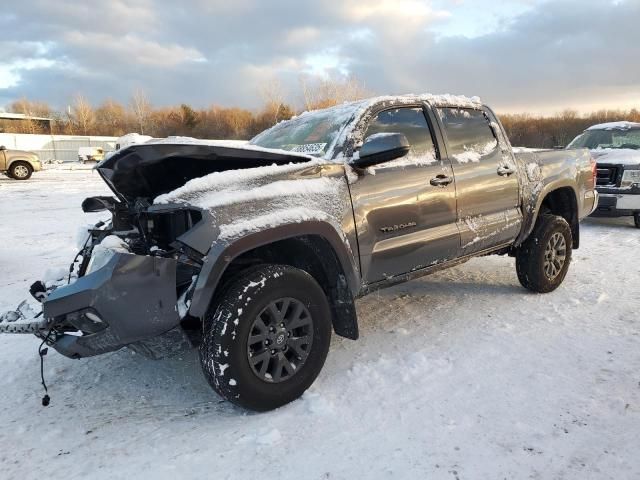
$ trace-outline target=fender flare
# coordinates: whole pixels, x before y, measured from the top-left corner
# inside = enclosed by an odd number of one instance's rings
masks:
[[[529,237],[535,226],[542,204],[549,194],[557,190],[565,188],[570,188],[574,196],[577,206],[578,204],[578,195],[575,189],[575,184],[569,181],[560,181],[547,184],[540,191],[535,194],[535,207],[532,211],[531,214],[526,216],[523,225],[520,235],[515,242],[515,246],[519,246]],[[577,217],[580,212],[576,212]]]
[[[207,254],[201,271],[197,280],[189,310],[191,316],[203,319],[213,298],[219,282],[229,265],[240,255],[256,248],[283,240],[302,236],[317,235],[329,242],[343,270],[348,287],[355,298],[360,290],[360,278],[355,256],[334,227],[329,222],[311,220],[298,223],[285,224],[243,236],[239,238],[226,240],[216,240]]]

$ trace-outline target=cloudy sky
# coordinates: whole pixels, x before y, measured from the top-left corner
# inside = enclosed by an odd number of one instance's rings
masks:
[[[383,94],[428,92],[477,94],[501,112],[524,111],[549,114],[567,108],[640,107],[640,0],[484,0],[314,0],[181,0],[20,0],[5,3],[0,14],[0,106],[22,96],[45,101],[61,109],[79,92],[95,103],[110,97],[126,103],[135,89],[143,88],[154,104],[165,105],[185,102],[201,108],[213,104],[254,108],[261,105],[261,86],[277,81],[292,103],[300,102],[300,76],[355,75],[371,92]]]

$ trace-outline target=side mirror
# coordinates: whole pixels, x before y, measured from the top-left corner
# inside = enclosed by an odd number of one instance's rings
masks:
[[[353,166],[359,168],[365,168],[406,156],[410,150],[410,145],[408,140],[404,134],[398,133],[380,133],[369,136],[365,141],[359,152],[359,157],[352,161]]]
[[[107,210],[113,210],[116,203],[116,199],[112,197],[92,197],[85,199],[82,203],[82,208],[83,212],[88,213],[92,213],[99,212]]]
[[[7,150],[6,146],[2,145],[1,147],[0,145],[0,151],[4,151]]]

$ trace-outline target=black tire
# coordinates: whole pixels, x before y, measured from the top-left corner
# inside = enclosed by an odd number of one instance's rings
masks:
[[[215,391],[226,399],[242,407],[256,411],[268,411],[284,405],[300,397],[312,384],[322,369],[329,349],[331,334],[331,313],[325,293],[313,277],[306,272],[289,266],[277,265],[263,265],[247,271],[246,275],[233,281],[207,315],[200,355],[202,368],[209,383]],[[271,320],[277,318],[271,307],[282,313],[275,332],[262,333],[264,326],[272,325]],[[306,346],[299,343],[301,338],[305,341],[312,340]],[[280,370],[286,359],[289,363]],[[255,363],[261,358],[265,358],[264,362]],[[304,327],[296,327],[303,322]],[[285,305],[281,300],[290,302]]]
[[[541,214],[538,219],[533,231],[529,237],[516,251],[516,267],[518,278],[523,287],[538,293],[549,293],[558,288],[565,278],[571,261],[572,247],[572,234],[570,226],[564,218],[548,214]],[[564,251],[564,255],[559,255],[560,251]],[[557,240],[559,244],[553,244]]]
[[[634,216],[634,219],[635,227],[640,229],[640,213],[636,213]]]
[[[33,172],[33,168],[31,166],[28,162],[21,161],[17,161],[12,163],[9,169],[9,173],[10,177],[16,180],[28,180],[31,176]]]

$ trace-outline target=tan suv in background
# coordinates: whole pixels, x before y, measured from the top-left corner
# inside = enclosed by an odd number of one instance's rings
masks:
[[[4,146],[0,146],[0,173],[5,173],[10,177],[17,180],[26,180],[30,178],[33,172],[42,170],[42,166],[38,156],[34,153],[20,150],[9,150]]]

